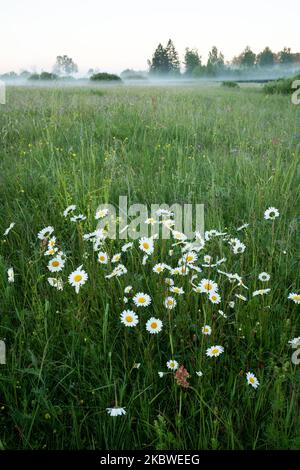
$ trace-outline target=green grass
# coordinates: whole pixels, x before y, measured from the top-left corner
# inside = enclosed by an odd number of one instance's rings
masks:
[[[287,449],[300,449],[300,424],[299,403],[300,367],[292,364],[289,340],[300,335],[300,307],[287,299],[288,292],[300,292],[299,247],[299,205],[300,109],[283,96],[267,96],[258,88],[242,87],[238,92],[220,87],[123,88],[7,88],[7,105],[0,107],[0,338],[6,340],[8,364],[0,366],[0,441],[4,449]],[[99,265],[90,243],[82,241],[82,234],[95,230],[94,212],[101,202],[117,204],[119,195],[127,195],[130,203],[205,203],[205,229],[226,230],[243,241],[247,247],[243,255],[232,255],[224,242],[211,241],[199,255],[199,261],[203,254],[228,258],[222,270],[242,275],[249,292],[240,287],[236,288],[213,270],[204,268],[203,276],[217,280],[222,298],[221,306],[211,305],[204,296],[192,292],[186,275],[175,280],[186,292],[169,316],[163,305],[166,289],[163,278],[150,271],[153,264],[162,260],[172,264],[164,243],[157,242],[150,264],[141,267],[142,255],[136,243],[134,249],[122,258],[129,272],[124,276],[108,280],[104,277],[111,269]],[[77,294],[68,284],[61,293],[47,285],[47,261],[37,238],[38,230],[52,224],[60,245],[67,257],[63,278],[82,263],[90,278]],[[119,316],[124,307],[123,290],[128,284],[151,295],[152,305],[139,314],[140,323],[134,330],[120,324]],[[191,387],[185,391],[176,384],[172,372],[159,379],[158,371],[166,371],[166,361],[173,356],[189,370]],[[86,221],[74,224],[62,217],[63,210],[72,202],[87,217]],[[152,314],[162,319],[165,327],[159,335],[152,337],[145,331],[145,323]],[[106,408],[115,404],[115,400],[127,410],[126,416],[114,418],[107,415]],[[222,344],[225,350],[219,358],[207,358],[204,351],[213,344]],[[273,222],[263,220],[264,210],[270,206],[278,207],[281,216]],[[245,373],[250,370],[258,377],[261,386],[256,390],[246,384]],[[237,301],[234,310],[227,305],[236,291],[248,296],[249,302]],[[271,294],[253,299],[250,294],[260,287],[271,287]],[[267,286],[261,284],[256,277],[262,271],[270,272],[271,279]],[[110,255],[119,251],[121,243],[109,241],[106,248]],[[15,284],[8,284],[6,271],[12,265],[15,271]],[[202,336],[201,327],[206,323],[212,326],[212,337]],[[6,238],[1,235],[12,221],[17,224]],[[250,227],[241,233],[234,230],[245,221]],[[228,315],[226,319],[217,314],[219,307]],[[196,370],[203,370],[203,377],[197,377]],[[142,363],[139,369],[133,368],[134,363]]]

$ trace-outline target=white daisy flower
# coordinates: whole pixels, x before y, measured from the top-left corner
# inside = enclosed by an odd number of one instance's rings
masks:
[[[64,209],[63,216],[66,218],[69,214],[75,210],[76,210],[76,205],[72,205],[68,206],[65,210]]]
[[[55,288],[60,291],[63,290],[63,281],[59,278],[60,279],[52,278],[47,278],[49,285]]]
[[[134,327],[138,324],[139,320],[137,315],[134,311],[130,310],[125,310],[120,314],[121,321],[125,326],[130,327]]]
[[[171,217],[174,216],[174,213],[166,209],[157,209],[159,210],[155,210],[157,211],[155,212],[158,217],[163,216]]]
[[[270,292],[272,290],[269,288],[265,289],[262,289],[254,291],[252,295],[254,297],[260,295],[261,295],[261,296],[266,294]]]
[[[154,245],[153,238],[142,237],[139,241],[139,248],[147,254],[149,255],[153,253],[154,249]]]
[[[184,255],[183,260],[185,263],[192,264],[196,262],[198,258],[198,257],[196,253],[192,251],[190,251]]]
[[[221,301],[221,296],[216,292],[211,292],[209,295],[209,300],[214,304],[219,304]]]
[[[170,369],[174,371],[177,370],[179,365],[177,361],[172,359],[170,359],[166,364],[168,369]]]
[[[211,347],[206,350],[206,355],[209,357],[216,357],[220,355],[224,352],[224,348],[222,346],[216,345]]]
[[[101,251],[99,252],[98,253],[98,262],[101,264],[107,264],[108,262],[109,257],[108,256],[106,252]]]
[[[201,371],[196,371],[196,375],[199,377],[202,377],[203,376],[203,372]]]
[[[132,287],[133,286],[129,285],[125,287],[124,292],[125,293],[127,294],[130,293],[131,289],[132,291]]]
[[[57,253],[58,252],[58,248],[56,247],[52,247],[54,248],[50,248],[45,251],[44,256],[54,256],[56,252]]]
[[[287,342],[290,344],[291,344],[292,348],[296,349],[296,348],[300,347],[300,337],[296,337],[291,340]]]
[[[187,265],[183,265],[179,267],[178,268],[178,275],[184,276],[188,275],[190,269],[189,268]]]
[[[151,303],[151,297],[147,294],[140,292],[133,297],[133,301],[137,307],[146,307],[150,305]]]
[[[65,260],[60,256],[56,256],[50,260],[48,264],[48,268],[50,272],[58,272],[62,270],[65,264]]]
[[[111,260],[112,263],[116,263],[120,261],[121,257],[121,253],[118,253],[114,255]]]
[[[288,295],[288,299],[291,300],[293,300],[296,304],[300,304],[300,294],[298,293],[291,293]]]
[[[229,307],[233,309],[235,306],[235,302],[234,301],[230,301],[229,303]]]
[[[176,299],[170,296],[168,297],[164,300],[164,304],[166,308],[170,310],[175,308],[175,307],[177,303]]]
[[[70,218],[70,221],[75,222],[79,221],[83,221],[86,220],[86,216],[85,216],[82,214],[77,214],[79,215],[75,215]]]
[[[172,230],[172,234],[175,240],[181,241],[185,241],[187,240],[187,236],[183,233],[175,230]]]
[[[235,294],[235,297],[241,300],[246,302],[247,300],[248,299],[244,296],[240,294]]]
[[[106,408],[107,413],[112,417],[114,417],[121,416],[126,414],[126,412],[125,408],[121,407],[115,407],[111,408]]]
[[[275,220],[278,216],[279,218],[279,213],[278,209],[277,209],[273,207],[269,207],[264,213],[264,219],[269,220]]]
[[[258,276],[258,279],[262,282],[266,282],[270,280],[270,276],[269,274],[265,272],[261,272]]]
[[[159,370],[158,375],[160,378],[164,378],[162,377],[166,374],[164,372],[160,371]]]
[[[211,264],[213,260],[212,256],[208,255],[206,255],[203,257],[204,263],[209,265]]]
[[[37,236],[38,238],[38,239],[42,240],[46,239],[50,237],[54,230],[55,229],[51,226],[47,226],[39,232]]]
[[[163,263],[160,263],[156,264],[153,268],[153,272],[159,274],[163,272],[165,268],[165,264]]]
[[[11,269],[10,267],[7,271],[8,281],[10,283],[14,283],[14,270],[12,266]]]
[[[81,286],[85,284],[88,279],[88,274],[82,269],[82,265],[81,265],[67,277],[70,285],[74,287],[75,287],[75,291],[78,295]]]
[[[170,278],[165,278],[165,284],[169,286],[173,286],[174,284],[174,280]]]
[[[148,255],[144,255],[142,261],[142,265],[145,266],[149,257]]]
[[[222,310],[218,310],[218,313],[223,317],[224,317],[226,320],[227,316]]]
[[[15,223],[13,222],[8,226],[10,227],[6,228],[3,234],[4,237],[6,237],[15,225]]]
[[[153,317],[152,317],[147,321],[146,325],[146,329],[149,333],[153,334],[157,334],[162,330],[163,324],[161,320]]]
[[[126,252],[127,251],[131,248],[132,248],[133,244],[133,242],[128,242],[128,243],[123,245],[121,249],[122,252]]]
[[[184,293],[184,291],[182,287],[171,286],[169,290],[171,291],[169,292],[175,293],[179,295],[183,295]]]
[[[105,217],[109,214],[109,210],[106,208],[102,209],[100,209],[96,211],[95,218],[97,220],[101,219]]]
[[[250,372],[247,372],[246,377],[248,384],[252,386],[252,387],[256,389],[259,385],[259,381],[258,380],[254,374]]]
[[[249,223],[246,223],[240,226],[235,230],[240,231],[249,227]]]
[[[205,325],[201,328],[203,329],[201,330],[204,335],[211,335],[212,331],[211,327],[209,325]]]
[[[218,284],[213,281],[205,278],[201,280],[199,285],[201,292],[206,293],[216,292],[218,289]]]

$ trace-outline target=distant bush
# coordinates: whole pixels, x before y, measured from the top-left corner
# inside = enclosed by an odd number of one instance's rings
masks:
[[[121,81],[121,78],[118,76],[114,74],[104,73],[95,73],[97,74],[93,74],[90,78],[90,80],[95,81]]]
[[[263,88],[264,92],[268,94],[281,94],[288,95],[293,93],[292,85],[295,80],[300,80],[300,75],[298,75],[291,78],[275,80],[270,82],[266,83]]]
[[[237,82],[231,81],[223,81],[221,85],[221,86],[229,88],[239,88],[239,86]]]
[[[43,72],[40,74],[33,74],[29,76],[29,80],[41,80],[45,81],[56,80],[58,79],[58,76],[55,74],[47,72]]]

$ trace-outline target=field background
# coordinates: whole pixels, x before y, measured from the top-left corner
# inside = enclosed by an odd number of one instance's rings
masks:
[[[0,107],[0,337],[7,343],[7,364],[0,367],[0,446],[5,449],[62,449],[249,449],[300,448],[300,418],[299,409],[300,367],[291,364],[289,340],[300,335],[299,306],[287,300],[287,294],[300,288],[299,246],[300,106],[292,105],[289,97],[266,96],[258,86],[227,90],[217,86],[168,87],[7,88],[7,105]],[[271,274],[271,294],[266,298],[237,303],[233,311],[229,310],[230,291],[224,287],[222,308],[228,315],[227,319],[218,317],[213,306],[205,306],[195,297],[185,297],[176,311],[177,329],[171,331],[175,358],[191,372],[191,389],[183,391],[175,384],[172,374],[159,378],[158,371],[166,371],[165,363],[172,355],[167,327],[160,336],[152,338],[142,329],[137,333],[126,330],[119,320],[124,287],[129,284],[152,295],[153,305],[143,317],[148,318],[153,312],[165,319],[163,280],[160,286],[150,268],[140,266],[141,255],[135,250],[126,264],[129,272],[123,279],[106,281],[88,243],[81,241],[81,234],[95,229],[94,213],[100,202],[118,203],[118,195],[127,195],[130,203],[205,203],[205,229],[233,230],[246,221],[251,224],[241,239],[248,245],[245,255],[231,259],[226,269],[243,275],[252,290],[258,288],[257,274],[264,270]],[[59,293],[47,284],[47,262],[40,249],[36,232],[51,224],[68,257],[67,273],[82,263],[91,278],[77,296],[71,287]],[[213,326],[213,334],[208,344],[224,344],[225,353],[215,360],[205,358],[206,340],[200,333],[205,321]],[[72,202],[88,217],[84,223],[71,224],[62,217],[63,210]],[[115,397],[127,411],[126,417],[114,418],[107,415],[106,407],[114,405]],[[269,206],[279,207],[280,217],[274,224],[264,221],[263,212]],[[249,369],[256,374],[261,384],[257,391],[248,386],[244,375]],[[8,284],[6,271],[12,265],[15,270],[15,284]],[[218,244],[205,254],[223,255],[223,248]],[[17,224],[6,239],[1,235],[12,221]],[[157,250],[153,259],[158,263],[163,255]],[[118,251],[118,245],[107,248],[112,254]],[[194,374],[200,369],[205,374],[200,378]],[[139,369],[132,368],[135,362],[142,363]]]

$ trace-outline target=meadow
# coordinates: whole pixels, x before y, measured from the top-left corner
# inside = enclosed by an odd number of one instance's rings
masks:
[[[300,336],[300,269],[299,258],[300,106],[292,105],[289,96],[265,95],[259,86],[230,89],[215,85],[162,87],[7,87],[7,104],[0,107],[0,339],[6,343],[6,364],[0,364],[0,448],[8,449],[300,449],[300,366],[290,361],[293,350],[289,341]],[[127,195],[129,203],[204,204],[206,239],[201,248],[192,251],[193,265],[185,257],[186,241],[154,240],[154,250],[143,263],[144,252],[137,240],[124,252],[124,240],[106,240],[97,248],[82,236],[96,230],[95,212],[100,203],[118,204],[119,195]],[[50,272],[47,266],[53,253],[45,254],[52,236],[65,264],[60,272]],[[89,275],[77,294],[67,277],[80,266]],[[199,287],[203,278],[215,282],[221,303],[216,303]],[[138,325],[129,327],[119,319],[125,309],[138,316]],[[145,326],[151,317],[162,320],[162,330],[152,335]],[[118,253],[126,273],[106,278],[116,267],[111,258]],[[132,298],[138,293],[145,293],[152,299],[149,307],[139,306]],[[71,221],[72,213],[63,216],[66,207],[77,205],[74,215],[83,214],[85,218]],[[267,220],[263,215],[269,207],[277,208],[280,216]],[[216,357],[209,357],[206,351],[216,345],[223,348]],[[53,233],[38,237],[39,232],[48,225],[54,228]],[[99,250],[109,257],[107,264],[99,262]],[[176,271],[176,266],[189,266],[187,275]],[[247,372],[253,373],[259,384],[248,382]],[[165,282],[166,277],[182,290],[177,292]],[[166,309],[165,299],[169,296],[177,302]],[[50,286],[48,278],[62,279],[63,291],[54,280]],[[178,371],[181,365],[189,375],[180,379]],[[162,272],[153,272],[153,266],[163,262]],[[266,282],[258,278],[263,271],[271,277]],[[8,279],[7,270],[13,266],[14,279]],[[119,406],[123,415],[110,416]],[[234,250],[234,242],[243,248],[238,254]],[[173,370],[166,365],[169,360],[175,361]],[[287,296],[297,293],[294,301]],[[4,235],[11,223],[16,224]]]

